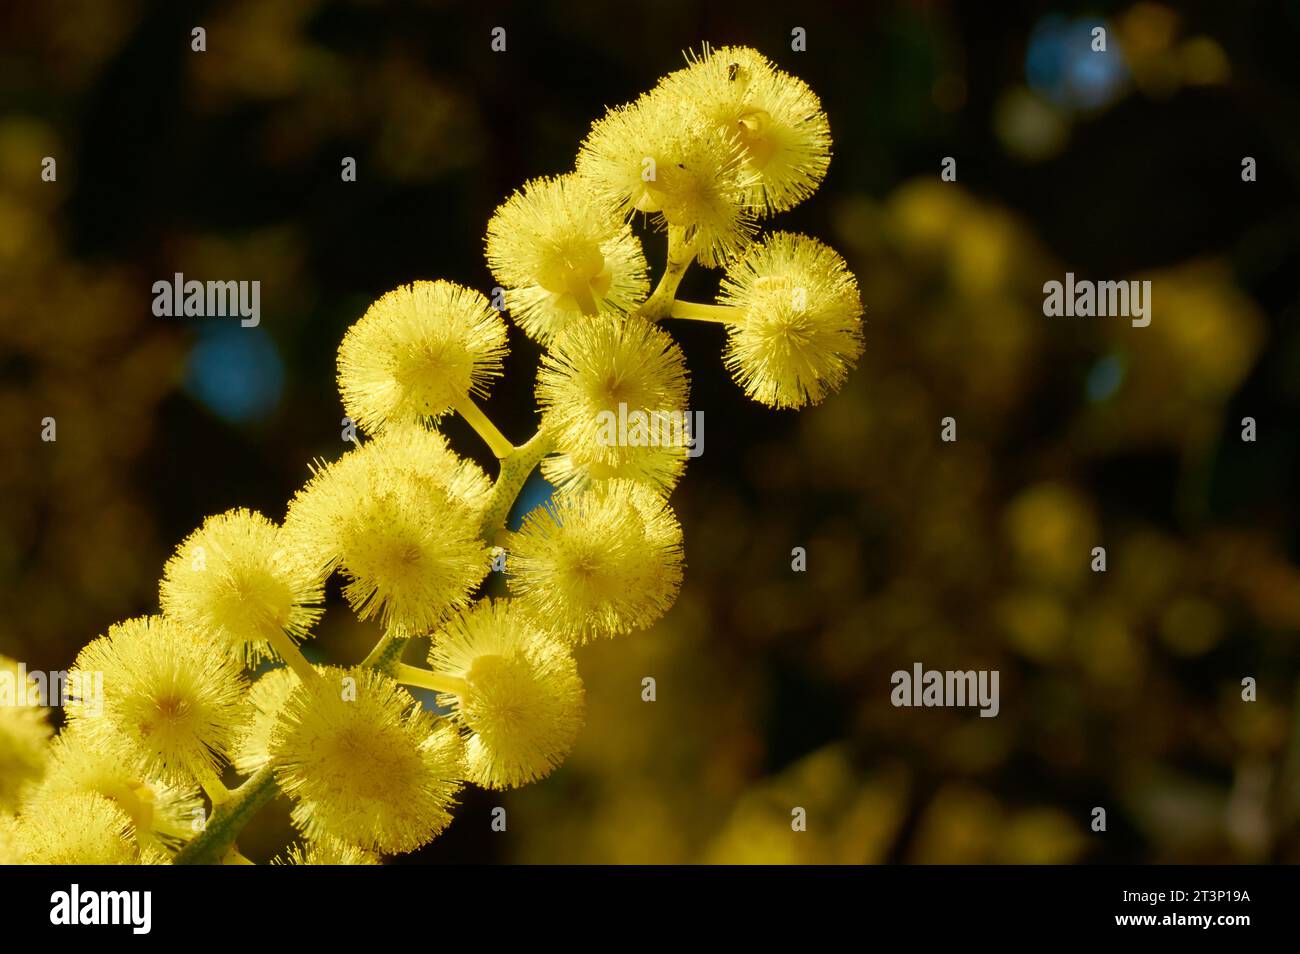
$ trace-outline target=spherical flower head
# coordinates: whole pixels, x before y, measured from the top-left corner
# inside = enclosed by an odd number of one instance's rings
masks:
[[[132,823],[126,812],[104,796],[91,793],[65,793],[34,799],[26,805],[15,826],[15,840],[25,863],[44,865],[135,865],[145,860],[136,842]]]
[[[544,415],[542,425],[553,435],[558,454],[543,461],[542,470],[547,479],[566,490],[578,489],[593,481],[622,478],[648,484],[667,494],[684,471],[690,437],[686,426],[689,385],[683,354],[667,333],[642,319],[628,318],[609,321],[586,321],[572,325],[541,358],[535,395]]]
[[[660,211],[659,200],[652,187],[656,183],[658,166],[668,157],[680,126],[680,117],[666,100],[645,94],[633,103],[609,108],[603,117],[592,124],[591,130],[581,145],[575,168],[576,174],[602,202],[614,209],[618,215],[629,217],[637,212],[656,213]]]
[[[457,731],[449,724],[440,724],[391,678],[371,669],[322,668],[319,679],[298,687],[283,706],[272,734],[270,748],[276,779],[282,791],[295,801],[292,818],[309,839],[335,838],[355,847],[386,853],[409,852],[429,842],[450,823],[453,804],[465,775],[464,750]]]
[[[163,613],[197,635],[214,639],[238,661],[256,664],[261,658],[273,655],[270,642],[272,633],[283,632],[296,641],[306,638],[323,611],[318,604],[323,600],[323,573],[284,546],[280,528],[260,514],[241,508],[208,518],[201,527],[186,538],[166,564],[160,588],[160,602]]]
[[[454,716],[466,730],[466,751],[470,780],[489,789],[513,788],[546,776],[566,758],[582,726],[584,691],[573,657],[564,645],[546,635],[506,601],[483,601],[450,621],[434,636],[428,660],[433,671],[463,680],[467,688],[462,695],[440,695],[439,701],[451,705]]]
[[[741,144],[744,169],[752,173],[746,201],[769,214],[789,209],[813,193],[824,178],[829,167],[831,140],[829,122],[816,95],[806,83],[780,70],[754,49],[739,47],[712,49],[706,45],[701,55],[688,54],[689,66],[662,79],[660,89],[678,101],[691,103],[718,128],[735,134]]]
[[[380,297],[346,333],[338,351],[338,380],[346,414],[369,433],[378,433],[393,423],[430,422],[448,412],[456,402],[472,393],[484,396],[492,379],[500,375],[506,348],[506,330],[502,317],[481,293],[441,279],[404,285]]]
[[[15,811],[28,787],[40,779],[48,756],[48,741],[51,734],[47,707],[35,704],[38,699],[38,684],[13,660],[0,655],[0,812]]]
[[[299,680],[291,668],[279,667],[262,674],[252,685],[249,692],[251,715],[242,728],[232,753],[232,763],[240,774],[252,774],[269,762],[269,754],[271,735],[285,703],[299,685]]]
[[[856,281],[839,255],[814,238],[776,231],[751,248],[743,260],[729,267],[720,287],[718,302],[740,309],[743,317],[731,327],[724,362],[748,396],[771,407],[794,408],[817,403],[840,388],[863,350],[862,307]]]
[[[660,495],[643,485],[619,480],[596,485],[586,491],[556,496],[549,506],[531,511],[510,543],[509,575],[510,590],[520,608],[550,634],[568,643],[582,643],[597,637],[618,635],[647,626],[662,616],[674,604],[682,578],[682,530],[671,509]]]
[[[320,840],[291,846],[284,857],[277,857],[272,860],[272,865],[311,866],[373,866],[381,863],[378,855],[331,838],[325,838]]]
[[[756,217],[747,197],[752,193],[755,177],[744,165],[744,153],[738,135],[707,118],[691,104],[657,90],[638,99],[635,103],[611,109],[592,128],[580,149],[575,172],[600,199],[627,217],[637,212],[654,213],[656,224],[680,228],[702,264],[713,266],[735,256],[753,238]]]
[[[389,629],[406,635],[425,632],[452,611],[465,605],[490,568],[491,554],[480,536],[479,509],[468,500],[480,501],[485,492],[470,470],[451,467],[451,483],[440,481],[438,457],[431,454],[427,472],[413,469],[414,456],[404,452],[402,443],[381,443],[382,437],[319,469],[290,505],[284,528],[291,545],[316,566],[341,569],[348,581],[343,594],[361,619],[377,618]]]
[[[169,784],[188,785],[197,775],[218,771],[247,712],[244,698],[246,686],[238,663],[168,617],[139,617],[116,625],[81,651],[68,678],[77,691],[65,711],[89,745]]]
[[[512,317],[528,335],[545,344],[576,316],[603,313],[625,313],[644,300],[648,292],[647,266],[640,244],[627,223],[583,181],[573,175],[531,180],[499,207],[487,227],[486,256],[495,278],[507,291],[507,303]]]
[[[195,835],[193,822],[204,806],[195,785],[169,785],[156,779],[149,779],[135,766],[116,757],[110,752],[96,748],[86,736],[83,721],[65,728],[53,742],[47,771],[38,789],[37,798],[69,794],[96,794],[108,799],[130,818],[138,845],[163,852],[173,852]]]

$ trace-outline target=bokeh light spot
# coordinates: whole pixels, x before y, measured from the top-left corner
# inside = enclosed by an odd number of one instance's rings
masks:
[[[283,364],[274,342],[261,328],[244,328],[236,321],[224,321],[205,326],[189,356],[186,377],[186,388],[193,397],[221,418],[232,423],[244,423],[266,415],[278,405],[283,387]]]
[[[1118,355],[1107,355],[1098,360],[1088,372],[1085,388],[1089,401],[1102,402],[1113,396],[1123,383],[1126,370],[1125,363]]]
[[[1026,81],[1035,92],[1060,106],[1077,111],[1097,110],[1114,101],[1122,91],[1128,78],[1128,70],[1120,48],[1107,25],[1092,19],[1067,20],[1058,13],[1042,18],[1030,33],[1025,60]],[[1093,51],[1092,30],[1099,26],[1107,28],[1106,52]]]

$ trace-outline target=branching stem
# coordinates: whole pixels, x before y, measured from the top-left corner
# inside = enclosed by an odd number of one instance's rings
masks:
[[[231,793],[229,799],[216,806],[203,831],[183,848],[174,858],[174,863],[180,865],[218,864],[249,820],[274,796],[277,791],[271,766],[267,764]]]
[[[544,457],[553,450],[553,440],[544,428],[540,430],[526,443],[501,460],[501,467],[481,519],[481,533],[488,546],[495,545],[498,531],[502,529],[518,495],[528,477]]]
[[[653,323],[668,318],[678,287],[695,256],[695,243],[686,239],[684,228],[669,225],[667,258],[664,272],[650,298],[633,313]]]

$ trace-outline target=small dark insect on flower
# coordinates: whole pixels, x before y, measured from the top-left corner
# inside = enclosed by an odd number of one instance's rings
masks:
[[[731,63],[728,67],[728,81],[734,81],[737,79],[740,68],[739,63]]]

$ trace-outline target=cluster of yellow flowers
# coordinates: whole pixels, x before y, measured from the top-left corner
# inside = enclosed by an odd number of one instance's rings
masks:
[[[688,380],[683,354],[658,322],[675,317],[719,322],[727,328],[726,363],[747,395],[774,408],[811,405],[839,387],[862,350],[861,307],[855,281],[838,254],[810,237],[778,232],[757,240],[757,222],[810,196],[828,171],[829,125],[813,91],[751,49],[706,49],[650,93],[595,122],[569,174],[530,181],[498,208],[487,227],[486,255],[514,322],[546,348],[535,387],[542,422],[535,436],[516,448],[475,403],[501,374],[508,336],[502,314],[480,293],[447,281],[420,281],[386,293],[347,331],[338,353],[339,386],[345,410],[367,439],[332,463],[318,462],[280,524],[242,508],[209,518],[180,545],[163,570],[159,614],[121,622],[83,649],[69,678],[102,673],[103,699],[74,696],[67,704],[68,724],[52,742],[42,710],[0,711],[0,861],[95,863],[242,862],[235,840],[243,825],[277,790],[289,797],[301,839],[281,860],[296,864],[362,864],[425,845],[446,827],[463,784],[505,789],[544,777],[565,758],[582,726],[584,694],[573,651],[585,642],[646,627],[673,605],[682,579],[682,531],[666,499],[685,469],[689,439],[612,443],[601,438],[600,417],[624,409],[686,415]],[[336,571],[357,617],[378,620],[384,633],[366,660],[350,668],[310,664],[299,648],[322,615],[325,581]],[[496,480],[454,452],[433,426],[454,410],[480,433],[501,463]],[[506,517],[525,479],[538,465],[558,489],[549,505],[529,513],[516,533],[505,530]],[[725,268],[717,304],[678,301],[681,275],[694,262]],[[668,234],[667,264],[654,292],[634,222],[640,212]],[[501,554],[507,554],[508,599],[475,598]],[[426,668],[400,661],[410,638],[431,636]],[[434,690],[445,716],[424,709],[405,686]],[[232,791],[221,780],[228,766],[248,779]],[[285,663],[250,679],[268,661]]]

